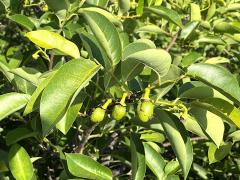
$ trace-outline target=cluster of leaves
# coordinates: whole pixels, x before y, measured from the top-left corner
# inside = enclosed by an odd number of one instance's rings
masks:
[[[57,178],[61,180],[81,178],[90,179],[154,179],[207,178],[239,177],[240,172],[240,160],[238,152],[240,136],[240,89],[239,85],[240,45],[240,0],[171,1],[151,0],[78,0],[0,0],[0,121],[0,177],[6,179],[28,180]],[[104,111],[111,112],[114,105],[119,103],[122,97],[126,98],[126,111],[122,120],[117,122],[108,112],[100,123],[90,122],[93,109],[110,99]],[[137,113],[143,92],[148,87],[152,88],[150,97],[155,106],[153,118],[146,122],[140,122]]]

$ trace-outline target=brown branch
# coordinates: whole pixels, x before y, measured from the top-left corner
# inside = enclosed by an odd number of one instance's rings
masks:
[[[169,51],[173,46],[175,44],[179,34],[179,32],[177,32],[169,44],[166,49],[166,51]]]
[[[97,123],[96,123],[93,125],[85,131],[82,142],[79,146],[76,147],[75,152],[78,153],[82,154],[85,147],[85,146],[90,138],[91,138],[91,134],[97,126],[99,124]]]
[[[190,139],[192,140],[190,141],[195,141],[206,140],[206,138],[204,137],[194,137]],[[167,143],[163,143],[163,147],[165,147],[166,148],[171,146],[171,143],[169,142],[165,142]]]
[[[54,56],[54,52],[51,52],[49,63],[49,70],[52,70],[53,66]]]

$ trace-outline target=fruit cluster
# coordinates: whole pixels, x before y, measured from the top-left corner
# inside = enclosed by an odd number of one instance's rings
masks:
[[[149,99],[150,92],[150,88],[145,88],[145,91],[143,95],[139,101],[137,107],[136,111],[139,119],[140,120],[143,122],[146,122],[150,120],[153,115],[154,109],[154,105],[150,98]],[[114,105],[111,116],[112,116],[112,118],[118,121],[122,119],[123,119],[127,112],[127,106],[125,102],[126,98],[128,94],[126,93],[124,93],[120,101],[121,102],[118,102]],[[91,115],[91,121],[97,123],[103,121],[108,107],[112,102],[112,99],[108,99],[105,103],[105,104],[100,107],[95,108]]]

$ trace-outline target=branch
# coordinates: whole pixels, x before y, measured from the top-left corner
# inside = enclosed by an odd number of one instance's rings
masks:
[[[166,51],[169,51],[173,46],[175,44],[179,34],[179,32],[177,32],[169,44],[166,49]]]
[[[99,123],[95,123],[95,124],[86,130],[84,135],[83,138],[82,143],[78,146],[76,147],[75,152],[78,153],[82,154],[85,147],[85,146],[90,138],[91,138],[91,134],[97,126],[98,124]]]

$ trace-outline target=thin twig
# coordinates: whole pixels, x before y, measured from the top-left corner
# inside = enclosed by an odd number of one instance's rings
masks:
[[[169,44],[166,49],[166,51],[169,51],[173,46],[175,44],[179,34],[179,32],[177,32]]]
[[[97,126],[98,124],[99,123],[95,123],[95,124],[85,131],[85,133],[83,137],[82,143],[78,146],[76,147],[75,152],[78,153],[82,154],[85,147],[85,146],[90,138],[92,136],[90,136],[91,134]]]
[[[51,52],[49,63],[49,70],[52,70],[53,66],[54,56],[54,52]]]

